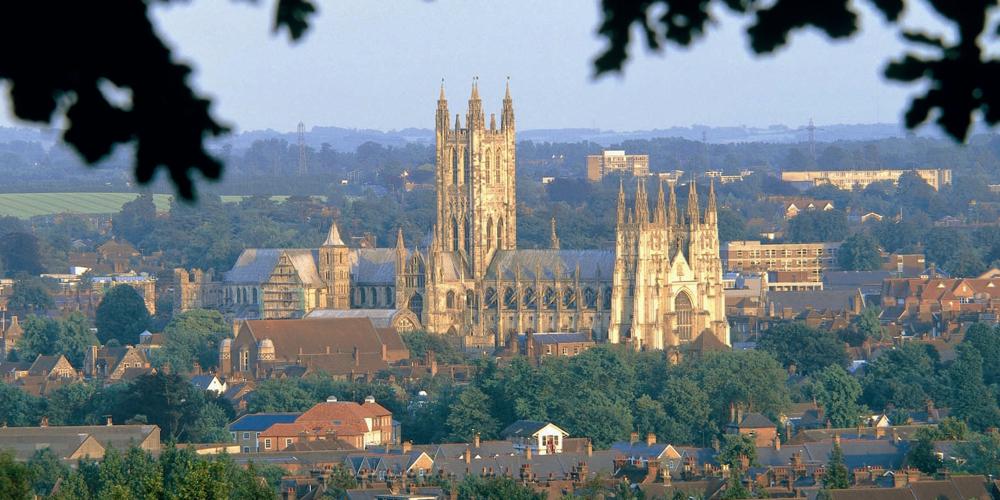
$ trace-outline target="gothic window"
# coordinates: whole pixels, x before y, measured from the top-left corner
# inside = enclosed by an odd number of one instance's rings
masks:
[[[584,291],[584,299],[585,307],[592,310],[597,308],[597,299],[598,301],[597,293],[594,289],[587,287]]]
[[[453,160],[450,166],[450,168],[452,175],[452,183],[457,185],[458,181],[457,177],[460,166],[460,154],[457,147],[452,149],[453,155],[452,153]]]
[[[488,184],[489,178],[489,173],[491,169],[491,155],[489,150],[487,149],[484,155],[484,167],[483,172],[487,173],[486,174],[486,180]]]
[[[245,372],[249,370],[249,351],[245,348],[240,351],[240,366],[239,371]]]
[[[385,288],[387,307],[395,307],[395,294],[392,287],[387,287]]]
[[[446,295],[446,308],[449,309],[454,309],[455,307],[455,293],[452,291],[448,291]]]
[[[499,172],[501,171],[501,155],[499,149],[498,149],[495,154],[495,168],[497,172],[497,176],[499,176]]]
[[[575,309],[577,305],[577,299],[575,290],[571,288],[567,288],[563,293],[563,304],[565,308]]]
[[[370,305],[372,306],[376,306],[378,302],[377,289],[374,287],[369,287],[369,297]]]
[[[491,287],[486,290],[484,299],[485,303],[485,307],[488,309],[494,309],[497,305],[497,291]]]
[[[690,298],[687,293],[681,292],[675,299],[674,309],[676,314],[676,321],[678,338],[682,340],[690,340],[692,337],[692,320],[693,322],[692,311],[693,307]]]
[[[452,218],[452,238],[453,250],[456,251],[460,250],[461,242],[459,230],[459,225],[457,219]]]
[[[252,291],[252,304],[256,305],[258,302],[258,292],[257,288],[253,288]]]
[[[544,293],[543,298],[543,304],[544,308],[552,310],[552,309],[556,309],[557,305],[558,298],[556,293],[551,287],[547,287]]]
[[[423,305],[423,297],[419,293],[415,293],[410,297],[409,302],[408,308],[419,318],[421,317]]]
[[[512,288],[508,287],[504,293],[504,306],[506,309],[513,310],[517,309],[518,303],[518,298],[516,292]]]
[[[486,241],[487,251],[493,247],[493,222],[491,217],[487,219],[486,234]]]
[[[523,295],[523,303],[525,308],[532,309],[536,309],[536,295],[534,289],[529,287],[524,290]]]
[[[360,287],[362,288],[359,288],[360,292],[360,297],[359,302],[362,306],[363,305],[367,303],[367,295],[366,290],[364,287]]]

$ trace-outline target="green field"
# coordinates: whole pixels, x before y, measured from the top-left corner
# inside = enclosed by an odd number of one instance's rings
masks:
[[[35,216],[59,214],[111,214],[120,211],[123,204],[138,197],[138,193],[0,193],[0,216],[12,216],[25,219]],[[172,195],[162,194],[154,194],[154,202],[158,211],[168,211]],[[220,196],[223,202],[234,203],[241,201],[245,196],[233,195]],[[272,199],[282,203],[289,196],[273,196]]]

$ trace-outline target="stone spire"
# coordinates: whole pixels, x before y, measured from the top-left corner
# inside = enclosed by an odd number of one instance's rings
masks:
[[[704,221],[706,225],[715,225],[717,222],[717,207],[716,196],[714,190],[714,179],[710,181],[710,188],[708,198],[707,207],[704,216]]]
[[[664,195],[663,184],[662,180],[661,180],[658,187],[657,202],[654,217],[654,221],[657,225],[662,226],[665,224],[666,216],[666,212]]]
[[[670,225],[676,225],[678,221],[678,217],[676,197],[674,183],[670,181],[669,186],[669,203],[667,211],[667,223]]]
[[[346,246],[343,241],[340,235],[336,222],[333,222],[328,232],[327,237],[322,246]]]
[[[635,218],[637,223],[644,224],[649,222],[648,209],[648,201],[645,190],[645,184],[641,178],[637,182],[637,188],[635,202]]]
[[[472,129],[477,128],[481,129],[485,127],[485,120],[482,108],[482,104],[478,90],[478,76],[473,81],[471,95],[469,100],[468,109],[467,127],[471,130]]]
[[[690,187],[687,211],[688,213],[689,224],[692,228],[700,223],[700,212],[697,198],[696,183],[693,179],[689,185]]]
[[[556,218],[552,216],[551,221],[551,236],[550,234],[551,241],[551,249],[556,250],[560,249],[560,242],[556,230]]]
[[[501,120],[501,130],[506,131],[514,131],[514,113],[510,89],[510,78],[507,76],[506,91],[503,101]]]
[[[401,225],[397,231],[397,236],[396,247],[397,251],[405,252],[405,247],[403,231]]]
[[[439,133],[443,131],[447,131],[449,127],[449,116],[447,100],[445,96],[444,80],[442,79],[436,115],[436,125]]]
[[[617,224],[622,225],[625,221],[625,196],[623,187],[623,183],[621,179],[620,180],[618,199],[617,208]]]

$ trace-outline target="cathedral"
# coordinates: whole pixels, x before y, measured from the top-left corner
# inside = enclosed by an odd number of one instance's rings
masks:
[[[363,316],[378,318],[400,330],[425,329],[435,333],[461,336],[467,348],[503,348],[511,345],[522,332],[586,332],[596,340],[628,344],[634,348],[676,350],[686,345],[729,346],[729,329],[726,321],[714,189],[710,185],[704,215],[700,211],[695,183],[690,183],[686,210],[679,212],[672,183],[666,196],[661,182],[652,210],[644,182],[639,182],[633,206],[627,206],[623,188],[619,190],[614,250],[561,250],[554,219],[549,249],[517,249],[515,112],[508,84],[498,120],[492,112],[487,122],[475,80],[465,115],[451,115],[443,84],[436,106],[436,221],[429,238],[409,248],[400,230],[393,248],[348,248],[334,223],[324,243],[316,249],[246,249],[220,281],[213,281],[198,271],[177,270],[179,308],[217,307],[233,317],[266,319]]]

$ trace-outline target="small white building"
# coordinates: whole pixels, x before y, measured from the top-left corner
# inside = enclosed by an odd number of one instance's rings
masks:
[[[191,378],[191,383],[196,387],[204,391],[209,391],[214,393],[217,395],[222,395],[227,389],[227,385],[219,380],[215,375],[198,375]]]
[[[513,423],[502,431],[501,437],[512,442],[515,450],[523,452],[530,449],[533,454],[542,455],[562,453],[564,439],[570,435],[566,432],[552,423],[526,420],[520,420]]]

